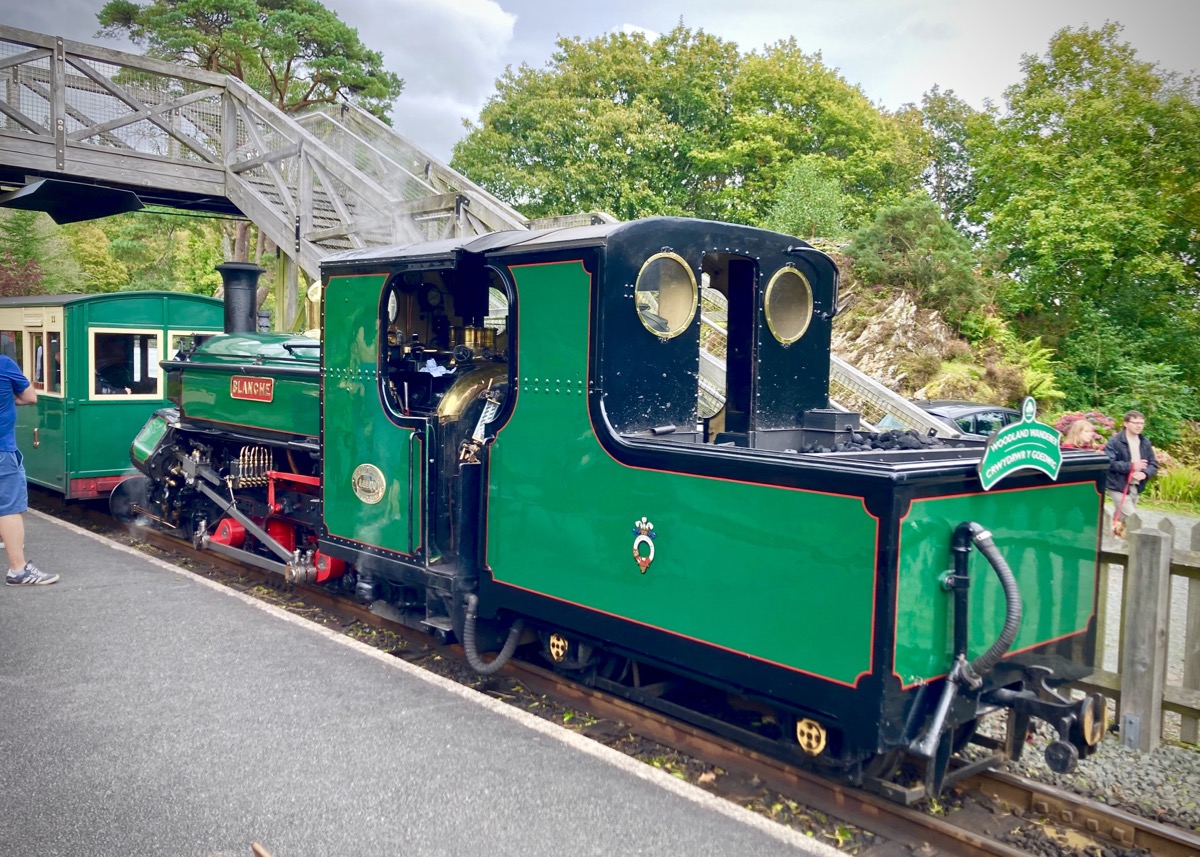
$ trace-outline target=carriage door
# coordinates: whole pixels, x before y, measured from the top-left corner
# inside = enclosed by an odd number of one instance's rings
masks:
[[[66,430],[63,391],[64,361],[67,356],[63,350],[63,308],[58,306],[25,308],[23,317],[24,335],[24,369],[38,395],[36,405],[17,408],[17,444],[24,457],[24,464],[29,482],[65,492],[65,473],[68,463],[68,434]]]
[[[408,383],[402,381],[388,387],[386,401],[384,378],[389,356],[389,335],[400,308],[385,295],[386,274],[330,276],[322,303],[324,322],[322,393],[323,505],[325,524],[331,541],[410,556],[423,555],[427,544],[423,506],[428,420],[423,396],[431,375],[414,372]]]

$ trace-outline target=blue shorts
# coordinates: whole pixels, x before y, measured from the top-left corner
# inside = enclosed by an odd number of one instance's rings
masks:
[[[28,499],[26,474],[23,464],[23,455],[18,451],[0,451],[0,516],[22,513],[28,509]]]

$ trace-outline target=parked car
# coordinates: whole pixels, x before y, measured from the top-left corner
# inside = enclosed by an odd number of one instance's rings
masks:
[[[957,400],[915,400],[913,403],[944,422],[957,428],[965,434],[977,435],[985,438],[1004,426],[1021,420],[1021,414],[1019,410],[1008,407],[975,403]]]

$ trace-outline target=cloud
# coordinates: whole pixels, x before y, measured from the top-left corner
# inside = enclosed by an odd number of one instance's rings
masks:
[[[616,28],[615,32],[623,33],[627,35],[642,34],[648,42],[653,42],[657,40],[661,34],[657,31],[648,28],[633,24],[625,23]]]
[[[406,82],[404,91],[396,101],[392,114],[395,129],[440,159],[448,159],[453,143],[463,136],[462,119],[474,118],[490,93],[514,34],[517,16],[505,11],[496,0],[456,0],[452,4],[439,0],[345,0],[335,6],[340,19],[356,29],[365,44],[382,53],[386,67],[401,76]]]
[[[99,44],[113,49],[139,53],[139,49],[123,38],[115,39],[97,38],[96,33],[100,28],[96,15],[104,4],[103,0],[53,0],[53,2],[25,3],[8,3],[1,18],[0,23],[35,32],[93,44]]]

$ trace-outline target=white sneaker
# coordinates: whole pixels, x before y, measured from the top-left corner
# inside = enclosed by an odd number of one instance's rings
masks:
[[[58,574],[47,574],[39,569],[31,562],[27,562],[21,571],[14,573],[11,569],[6,576],[6,584],[11,586],[32,585],[46,585],[55,583],[60,579]]]

